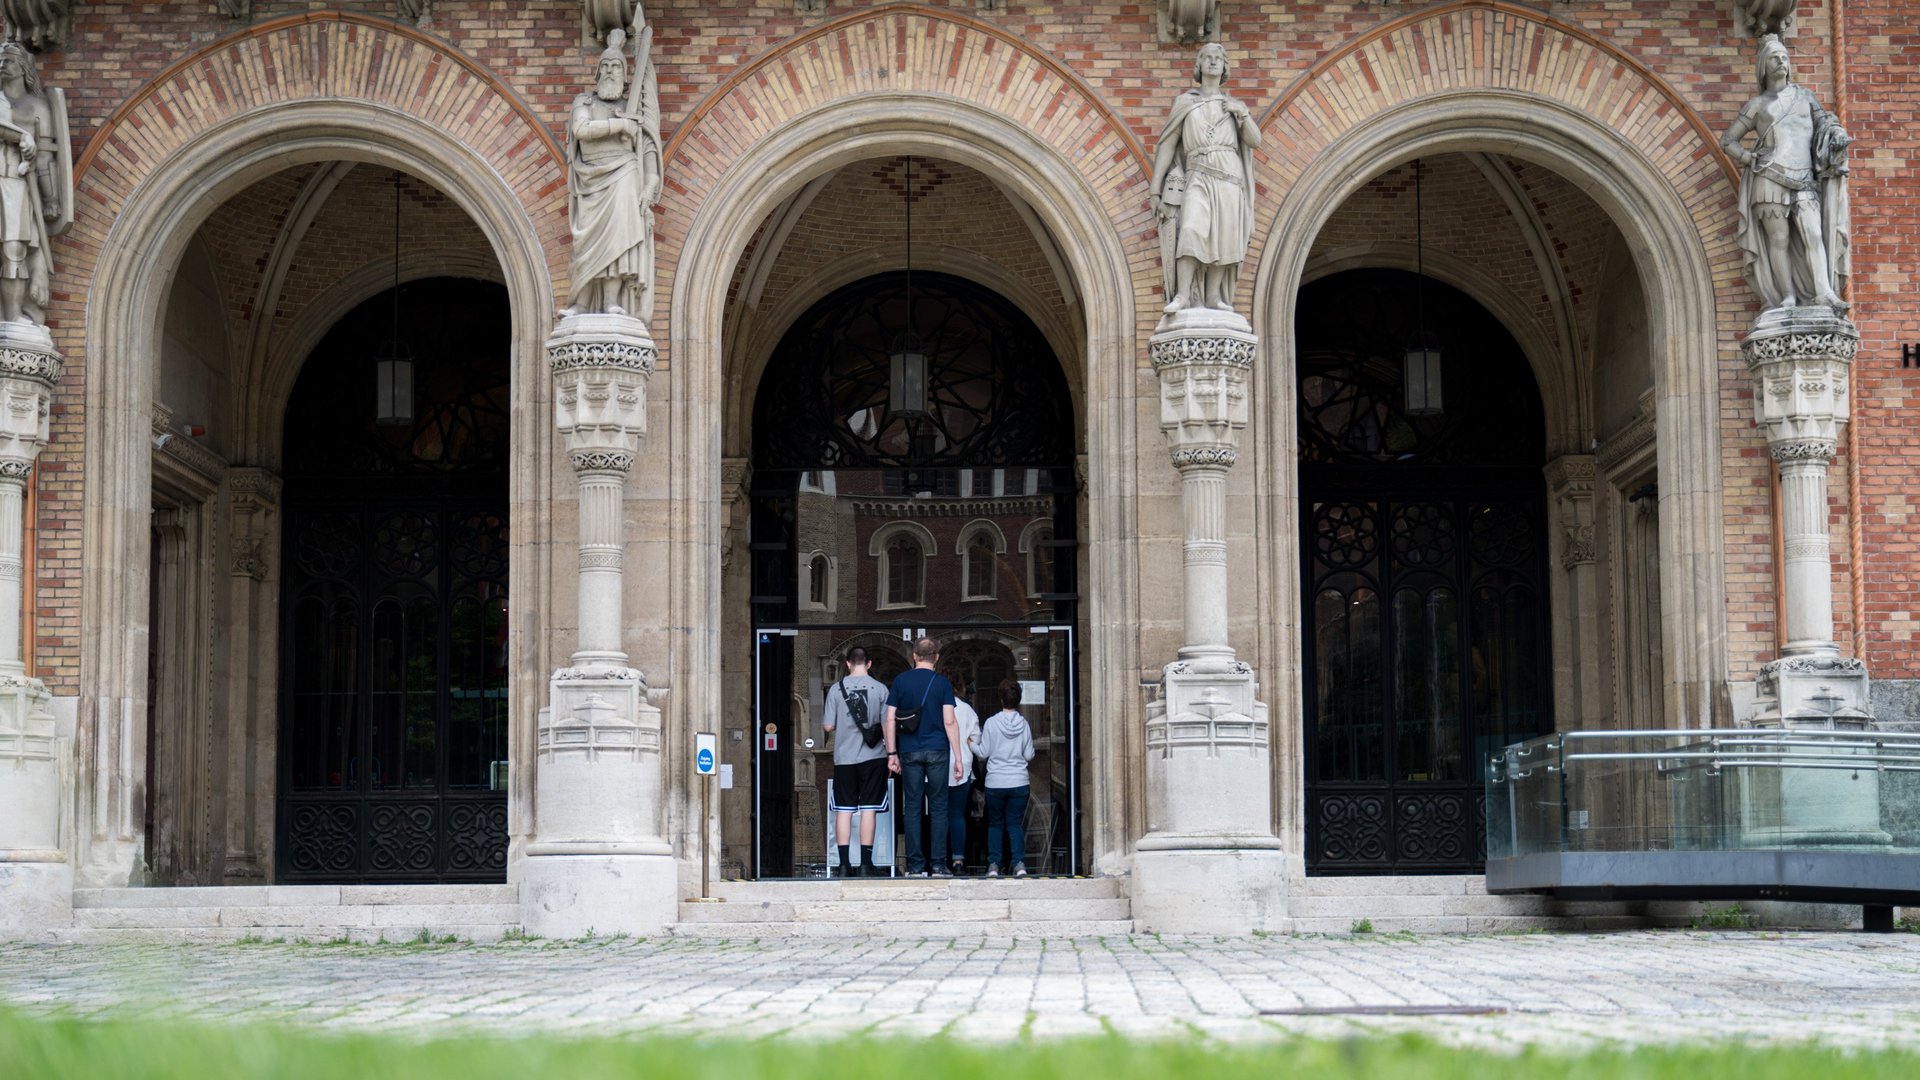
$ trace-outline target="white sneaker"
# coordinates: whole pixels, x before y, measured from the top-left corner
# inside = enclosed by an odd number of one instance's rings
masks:
[[[1025,878],[1029,876],[1027,871],[1023,863],[1016,863],[1013,868],[1012,875],[1015,878]]]
[[[1001,876],[998,866],[990,863],[984,875],[989,878],[997,878]]]

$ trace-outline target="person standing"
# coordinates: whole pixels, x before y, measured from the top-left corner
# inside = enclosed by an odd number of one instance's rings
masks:
[[[973,760],[980,729],[980,719],[976,710],[965,700],[969,688],[963,672],[957,667],[949,666],[942,673],[953,687],[960,748],[957,759],[962,766],[961,774],[949,787],[947,799],[948,848],[951,868],[956,875],[964,875],[967,844],[967,820],[974,777]]]
[[[869,676],[870,657],[863,647],[853,646],[844,657],[846,675],[826,692],[822,728],[834,736],[833,753],[834,763],[833,794],[829,809],[834,813],[839,876],[854,876],[849,860],[853,818],[858,815],[861,872],[866,876],[879,876],[874,864],[874,844],[877,816],[888,808],[888,769],[883,716],[888,692],[885,685]]]
[[[985,782],[988,819],[988,877],[999,877],[1003,852],[1011,858],[1010,872],[1013,877],[1027,877],[1024,861],[1024,813],[1031,794],[1028,764],[1035,755],[1030,727],[1019,709],[1022,696],[1020,684],[1012,679],[1003,681],[998,688],[1001,711],[984,721],[975,752],[986,762]]]
[[[907,871],[908,875],[949,877],[946,822],[948,786],[960,772],[957,716],[951,684],[936,671],[939,650],[933,639],[922,637],[913,647],[914,667],[894,680],[886,705],[885,728],[889,770],[901,776]],[[923,846],[922,835],[930,819],[934,824],[930,845]]]

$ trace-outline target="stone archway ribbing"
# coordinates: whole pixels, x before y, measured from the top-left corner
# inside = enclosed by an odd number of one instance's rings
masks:
[[[265,176],[304,163],[353,160],[406,171],[436,186],[476,222],[500,264],[513,304],[514,430],[512,573],[518,608],[536,613],[546,610],[552,569],[533,556],[546,548],[553,435],[542,346],[565,270],[565,185],[559,149],[528,108],[478,64],[444,44],[389,22],[340,13],[314,13],[268,22],[188,56],[120,107],[80,158],[76,221],[64,251],[61,292],[49,313],[72,376],[61,388],[62,401],[86,406],[74,409],[51,450],[77,463],[85,440],[85,532],[77,538],[87,571],[75,637],[80,652],[77,835],[83,877],[98,885],[124,880],[134,853],[139,763],[133,749],[145,699],[149,423],[166,286],[184,248],[213,207]],[[513,759],[526,762],[547,666],[540,626],[526,621],[511,630]],[[516,798],[515,836],[524,834],[525,799]],[[530,770],[516,769],[515,792],[525,791]],[[58,529],[46,529],[43,543],[59,543]]]
[[[1090,803],[1096,867],[1118,870],[1142,814],[1126,800],[1128,767],[1143,751],[1127,719],[1138,715],[1137,567],[1133,463],[1139,342],[1159,308],[1151,299],[1158,280],[1146,201],[1144,155],[1088,89],[1016,40],[949,14],[896,5],[849,18],[797,39],[718,92],[674,140],[666,171],[672,209],[661,229],[663,273],[670,273],[673,443],[669,449],[674,543],[671,604],[676,674],[720,671],[721,431],[715,406],[732,392],[722,370],[724,301],[738,261],[760,223],[816,176],[866,158],[905,153],[948,159],[982,172],[1027,203],[1060,243],[1083,304],[1088,472],[1086,665],[1092,676],[1082,711],[1102,726],[1088,750],[1095,760]],[[677,674],[667,741],[685,743],[694,718],[714,715],[721,706],[718,686],[681,683]],[[675,834],[698,837],[683,795],[675,794],[669,812]]]
[[[1719,342],[1732,340],[1745,302],[1730,227],[1735,209],[1731,170],[1703,124],[1658,77],[1598,39],[1533,11],[1473,0],[1392,22],[1326,58],[1288,91],[1263,119],[1262,183],[1284,194],[1260,245],[1253,309],[1265,349],[1256,423],[1261,437],[1263,658],[1297,658],[1300,610],[1297,568],[1279,546],[1297,535],[1292,333],[1294,300],[1315,236],[1341,202],[1376,173],[1424,154],[1488,151],[1538,163],[1578,182],[1627,236],[1649,290],[1649,321],[1659,405],[1662,544],[1675,571],[1667,580],[1666,632],[1674,662],[1665,695],[1675,724],[1709,723],[1728,669],[1726,518],[1722,495],[1722,441],[1748,437],[1721,422],[1721,399],[1735,395],[1745,374],[1721,363]],[[1301,703],[1295,682],[1275,666],[1266,675],[1288,688],[1275,696],[1289,748],[1275,759],[1284,783],[1297,773]],[[1284,835],[1298,835],[1298,791],[1276,802]]]

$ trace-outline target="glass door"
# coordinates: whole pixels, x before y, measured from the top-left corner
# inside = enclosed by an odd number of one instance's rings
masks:
[[[1028,768],[1030,795],[1019,828],[1029,873],[1071,875],[1081,868],[1076,643],[1072,626],[978,622],[941,625],[816,624],[762,627],[755,631],[754,867],[759,878],[823,878],[835,859],[828,795],[833,772],[834,740],[850,733],[824,731],[825,694],[845,674],[844,657],[857,646],[871,658],[870,675],[887,685],[910,668],[913,642],[923,634],[941,644],[939,667],[983,721],[1000,711],[1000,686],[1009,681],[1019,688],[1018,711],[1030,727],[1035,754]],[[984,770],[976,760],[974,781],[966,790],[964,863],[977,874],[986,867],[987,825],[984,813]],[[897,779],[880,823],[884,838],[876,842],[875,864],[892,871],[905,844]]]

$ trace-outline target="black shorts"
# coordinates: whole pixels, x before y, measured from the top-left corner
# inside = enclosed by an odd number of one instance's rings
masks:
[[[833,779],[833,798],[829,809],[838,812],[867,811],[885,812],[890,806],[887,761],[884,757],[873,759],[850,765],[835,765]]]

